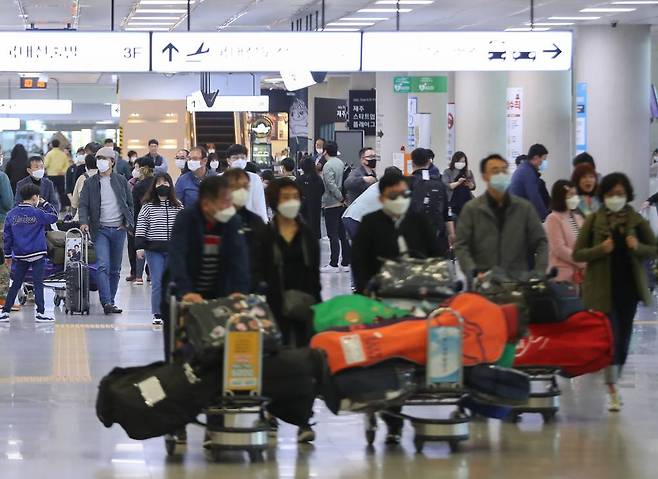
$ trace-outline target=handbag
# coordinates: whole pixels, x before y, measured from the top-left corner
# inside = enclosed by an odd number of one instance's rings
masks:
[[[310,322],[313,317],[313,311],[311,307],[318,302],[315,297],[310,294],[300,290],[292,289],[290,290],[285,290],[283,294],[283,305],[282,312],[284,317],[296,322]]]
[[[455,295],[460,288],[456,278],[454,265],[451,261],[441,258],[418,259],[405,257],[394,260],[385,260],[375,278],[376,290],[379,297],[389,297],[416,299],[430,298],[445,299]]]

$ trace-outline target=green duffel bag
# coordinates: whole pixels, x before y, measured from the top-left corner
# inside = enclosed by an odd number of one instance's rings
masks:
[[[316,332],[320,332],[334,328],[341,327],[347,327],[362,324],[372,324],[376,318],[388,319],[395,317],[402,317],[409,316],[409,310],[393,307],[380,301],[374,300],[362,295],[342,295],[312,306],[314,313],[314,327]]]

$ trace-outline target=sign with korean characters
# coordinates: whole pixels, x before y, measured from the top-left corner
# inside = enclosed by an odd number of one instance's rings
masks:
[[[302,68],[310,72],[324,72],[331,71],[352,72],[360,70],[361,38],[359,32],[251,32],[247,33],[229,32],[155,32],[152,36],[152,70],[158,72],[269,72],[296,71]]]
[[[375,136],[376,132],[376,90],[349,90],[348,113],[348,128],[351,130],[363,130],[365,136]]]
[[[109,72],[113,73],[130,72],[149,72],[150,55],[149,32],[143,32],[30,32],[22,31],[20,32],[0,32],[0,72]]]
[[[446,93],[448,90],[448,78],[445,76],[403,76],[394,78],[394,93]]]

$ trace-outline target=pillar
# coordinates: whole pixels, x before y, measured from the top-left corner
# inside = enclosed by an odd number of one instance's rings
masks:
[[[574,69],[574,81],[587,83],[588,98],[587,127],[588,152],[595,158],[598,171],[604,175],[614,171],[622,171],[629,176],[634,186],[639,202],[649,195],[649,169],[651,152],[650,133],[650,105],[649,101],[651,62],[651,48],[650,27],[646,25],[620,25],[615,28],[608,26],[581,27],[576,30]]]
[[[507,72],[455,72],[455,117],[456,151],[464,151],[469,159],[470,166],[476,177],[477,191],[481,193],[484,189],[479,173],[479,161],[493,152],[505,156],[506,150],[506,100]]]
[[[550,192],[553,183],[559,179],[568,179],[571,175],[571,161],[573,156],[572,137],[573,126],[572,119],[572,78],[571,71],[561,71],[557,72],[509,72],[508,77],[508,87],[519,87],[523,89],[523,148],[526,153],[533,143],[542,143],[549,151],[549,161],[543,177]]]
[[[393,153],[400,153],[400,148],[407,145],[408,125],[408,96],[404,94],[393,93],[394,76],[404,75],[400,73],[376,73],[377,107],[377,124],[376,131],[382,134],[381,138],[377,138],[377,150],[382,159],[378,168],[381,172],[386,168],[393,165]]]

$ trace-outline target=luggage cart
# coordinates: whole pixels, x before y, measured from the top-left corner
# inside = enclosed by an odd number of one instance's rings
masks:
[[[247,451],[251,462],[261,462],[264,458],[264,452],[268,446],[268,425],[265,419],[266,399],[261,396],[262,384],[263,336],[261,321],[247,314],[236,314],[231,317],[226,325],[222,375],[222,393],[215,403],[204,410],[207,419],[203,445],[209,458],[216,462],[221,461],[221,454],[226,451]],[[174,435],[166,435],[165,440],[166,451],[170,456],[179,452],[180,440]],[[179,318],[179,308],[174,294],[170,294],[170,321],[174,321],[177,327]],[[176,327],[171,327],[169,336],[170,360],[174,360],[173,358],[176,347]],[[248,328],[243,325],[254,321],[257,327]]]
[[[553,421],[556,415],[559,410],[561,391],[557,382],[557,376],[560,372],[560,369],[552,366],[517,366],[515,369],[522,371],[529,375],[531,388],[530,397],[527,403],[522,405],[514,406],[510,412],[508,419],[516,423],[520,421],[522,414],[531,413],[541,414],[544,423],[549,423]]]

